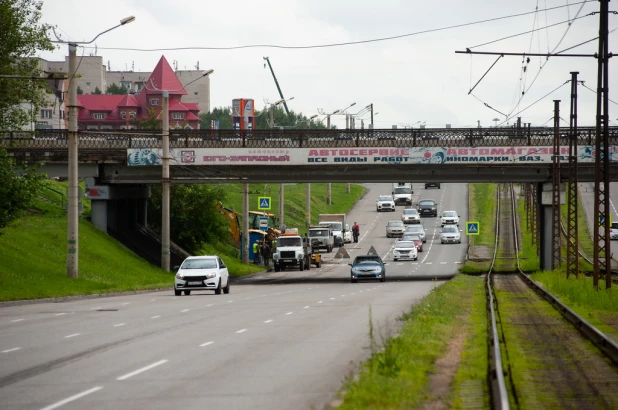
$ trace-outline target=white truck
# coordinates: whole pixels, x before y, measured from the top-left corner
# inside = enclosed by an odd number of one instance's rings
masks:
[[[319,221],[318,225],[326,226],[330,226],[333,232],[335,246],[344,246],[345,240],[344,236],[346,232],[346,214],[319,214]]]
[[[392,194],[395,205],[401,204],[406,205],[412,205],[412,197],[413,191],[411,183],[393,183],[393,189]]]
[[[275,272],[280,272],[292,267],[297,268],[301,271],[310,269],[311,261],[311,246],[308,237],[299,236],[297,228],[287,228],[285,233],[280,235],[277,239],[276,251],[273,255],[274,268]]]
[[[327,253],[331,252],[334,246],[334,236],[332,231],[329,226],[311,226],[308,231],[308,235],[311,245],[312,254],[313,253],[320,249],[325,249]]]

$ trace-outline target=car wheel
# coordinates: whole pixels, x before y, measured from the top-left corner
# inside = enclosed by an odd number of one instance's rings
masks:
[[[185,290],[184,293],[187,297],[188,296],[191,294],[191,291],[189,290]]]
[[[385,282],[386,280],[385,276],[381,278],[380,277],[380,282]]]
[[[228,276],[228,279],[226,285],[223,289],[224,294],[229,294],[230,292],[230,280]]]
[[[299,269],[301,272],[304,271],[304,263],[302,260],[299,264]]]
[[[329,246],[327,249],[327,253],[331,253],[332,251],[332,246]]]
[[[310,270],[311,264],[310,262],[307,262],[305,266],[306,271],[307,270]]]
[[[394,258],[394,261],[398,261],[398,259],[396,258]]]
[[[277,272],[279,272],[280,271],[280,267],[277,265],[274,266],[274,271]]]
[[[317,268],[320,268],[321,264],[320,262],[317,262],[316,265]]]
[[[180,290],[175,289],[174,292],[175,296],[180,296],[182,295],[182,291]]]
[[[351,278],[351,283],[357,283],[357,279]]]
[[[215,288],[215,293],[216,295],[220,295],[222,292],[221,283],[221,279],[219,279],[218,285],[216,289]]]
[[[440,240],[442,241],[439,243],[444,244],[444,241]]]

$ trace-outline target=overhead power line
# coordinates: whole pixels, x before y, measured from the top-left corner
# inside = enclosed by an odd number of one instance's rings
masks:
[[[188,47],[152,48],[148,49],[144,48],[104,47],[98,47],[98,49],[103,50],[136,51],[149,52],[192,50],[232,50],[252,48],[302,49],[307,49],[324,48],[346,46],[379,42],[394,40],[418,35],[464,27],[507,19],[525,16],[536,13],[540,11],[547,11],[559,9],[570,6],[568,5],[562,5],[544,9],[514,14],[471,22],[425,30],[398,35],[364,40],[313,45],[288,45],[266,44],[257,44],[234,46],[228,46],[216,47],[210,46]],[[590,3],[591,0],[586,0],[579,2],[570,5]]]

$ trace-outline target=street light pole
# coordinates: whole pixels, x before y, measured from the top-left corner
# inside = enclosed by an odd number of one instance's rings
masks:
[[[69,118],[68,141],[68,185],[67,194],[68,198],[67,205],[67,262],[66,266],[67,272],[67,276],[77,280],[79,273],[79,199],[78,150],[79,143],[78,138],[78,122],[77,81],[76,77],[77,65],[77,54],[76,52],[78,44],[89,44],[95,41],[99,36],[112,30],[135,20],[135,16],[130,16],[120,20],[119,24],[98,34],[90,42],[67,42],[59,39],[51,42],[56,43],[68,43],[69,49],[69,91],[68,96]]]

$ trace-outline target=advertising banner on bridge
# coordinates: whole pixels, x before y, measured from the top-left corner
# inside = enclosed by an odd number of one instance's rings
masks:
[[[517,164],[551,163],[554,156],[553,147],[544,146],[528,147],[455,147],[451,148],[443,147],[379,148],[375,147],[357,148],[186,148],[170,149],[171,158],[170,165],[259,165],[267,164],[288,165],[297,165],[386,164],[492,164],[500,163]],[[161,165],[162,149],[128,149],[127,156],[128,166]],[[578,161],[594,163],[596,155],[595,146],[577,146]],[[609,146],[609,161],[618,161],[618,146]],[[568,147],[560,147],[560,162],[568,162]]]

